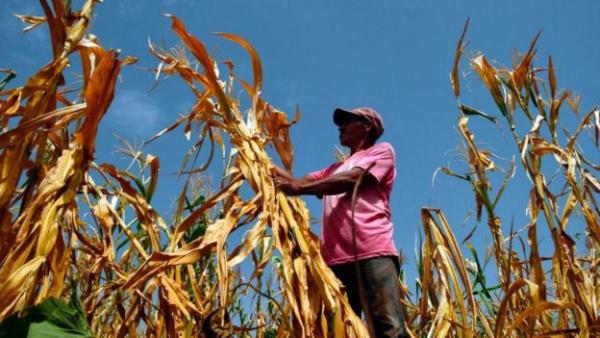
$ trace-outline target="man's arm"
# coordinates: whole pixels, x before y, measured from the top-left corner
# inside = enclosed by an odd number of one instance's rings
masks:
[[[288,195],[335,195],[352,191],[356,183],[365,171],[364,168],[356,167],[348,171],[332,175],[322,180],[314,180],[307,176],[300,179],[296,179],[291,176],[287,177],[278,174],[274,172],[274,181],[276,188]],[[367,173],[363,179],[362,185],[377,183],[374,177]]]
[[[273,165],[272,170],[273,177],[280,177],[284,179],[289,181],[294,180],[304,183],[306,183],[314,180],[312,177],[307,175],[300,178],[293,178],[292,174],[276,165]]]

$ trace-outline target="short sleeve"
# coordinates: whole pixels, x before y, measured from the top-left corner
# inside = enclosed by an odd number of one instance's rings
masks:
[[[321,180],[326,178],[330,176],[335,170],[339,165],[339,163],[334,163],[336,164],[333,164],[328,167],[318,171],[310,172],[312,173],[307,174],[307,176],[314,180]]]
[[[388,143],[380,143],[368,150],[366,155],[358,160],[354,165],[354,167],[359,167],[366,170],[369,169],[369,173],[376,178],[378,182],[382,182],[389,173],[394,173],[395,169],[395,155],[392,146]]]

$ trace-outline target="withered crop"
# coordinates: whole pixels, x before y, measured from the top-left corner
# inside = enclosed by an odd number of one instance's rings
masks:
[[[67,298],[75,288],[92,331],[97,336],[203,337],[232,336],[368,337],[365,324],[353,313],[342,292],[342,287],[320,256],[317,236],[310,231],[310,215],[303,201],[275,191],[271,177],[274,156],[289,170],[293,164],[289,128],[300,118],[297,111],[294,121],[262,99],[262,62],[249,42],[233,34],[218,34],[249,52],[254,78],[249,82],[237,77],[232,62],[219,64],[174,15],[171,28],[183,45],[171,49],[150,45],[150,51],[158,60],[157,75],[180,76],[196,98],[188,113],[147,141],[152,143],[181,126],[186,137],[197,136],[183,161],[180,175],[185,178],[171,219],[165,221],[151,205],[160,172],[160,159],[129,147],[121,149],[140,165],[138,173],[94,162],[97,127],[111,104],[120,67],[136,60],[102,48],[97,38],[86,33],[96,1],[87,0],[79,11],[72,10],[67,0],[40,1],[45,17],[19,16],[32,29],[41,24],[49,25],[53,59],[19,87],[7,89],[15,73],[6,70],[0,88],[0,321],[13,314],[24,315],[30,307],[50,298]],[[574,94],[558,88],[551,57],[545,69],[534,67],[536,37],[512,69],[497,67],[480,53],[468,62],[490,93],[500,113],[498,118],[461,102],[460,71],[466,26],[458,42],[451,80],[460,116],[458,125],[469,169],[465,174],[444,167],[441,171],[466,181],[473,190],[478,221],[485,215],[493,244],[493,256],[500,285],[489,289],[475,250],[465,241],[458,241],[440,209],[422,209],[423,234],[418,294],[413,300],[402,285],[412,336],[440,337],[598,336],[600,211],[596,199],[600,186],[595,174],[600,168],[594,161],[600,134],[600,110],[595,108],[581,117]],[[496,211],[517,167],[514,160],[497,188],[490,177],[497,174],[494,153],[480,147],[469,127],[470,120],[481,117],[494,123],[502,122],[514,141],[514,152],[531,183],[526,236],[507,230],[503,219]],[[225,156],[226,165],[215,193],[205,194],[199,177],[211,164],[216,149]],[[63,71],[78,56],[81,67],[82,86],[75,92],[68,88]],[[587,239],[585,248],[577,247],[567,224],[575,217],[583,218]],[[547,265],[540,254],[538,234],[543,225],[551,235],[553,252]],[[574,131],[563,130],[561,109],[567,103],[580,121]],[[246,231],[241,241],[233,243],[231,233]],[[548,175],[561,176],[563,185],[551,184]],[[240,100],[234,86],[239,85],[248,97]],[[241,274],[242,264],[252,266],[250,275]],[[208,155],[201,165],[196,162],[208,148]],[[474,264],[465,257],[468,250],[474,255]]]

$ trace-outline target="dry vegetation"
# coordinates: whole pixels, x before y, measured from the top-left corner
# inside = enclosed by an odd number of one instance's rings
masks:
[[[558,90],[551,56],[547,68],[534,67],[535,47],[539,34],[533,40],[527,52],[518,57],[513,68],[495,67],[480,53],[468,59],[469,65],[490,93],[500,113],[497,118],[460,102],[459,67],[465,45],[463,41],[468,24],[468,20],[457,46],[451,80],[460,113],[458,129],[462,136],[469,172],[457,173],[449,168],[441,168],[443,172],[466,181],[473,189],[478,222],[485,210],[488,228],[493,242],[492,252],[499,281],[499,290],[495,291],[487,285],[477,254],[468,243],[461,249],[446,219],[439,210],[422,209],[425,242],[421,249],[423,259],[420,265],[420,296],[413,308],[412,326],[416,332],[427,333],[431,336],[558,337],[571,336],[586,337],[600,335],[599,307],[600,285],[599,281],[600,215],[596,198],[600,190],[600,184],[593,174],[600,168],[593,160],[597,159],[600,128],[600,110],[596,107],[584,115],[579,114],[578,98],[567,90]],[[493,186],[491,176],[500,174],[491,151],[479,147],[468,127],[469,118],[483,118],[495,123],[502,122],[514,142],[514,154],[531,184],[527,209],[529,220],[521,234],[508,227],[495,211],[516,169],[514,159],[498,187]],[[578,248],[568,225],[576,219],[584,223],[585,246]],[[540,255],[539,233],[548,233],[552,241],[549,258]],[[574,131],[568,129],[561,107],[570,106],[578,123]],[[474,261],[468,262],[463,252],[470,247]]]
[[[209,56],[203,44],[187,32],[182,22],[172,16],[172,29],[183,45],[169,50],[150,45],[150,51],[159,61],[156,73],[181,77],[197,98],[189,112],[150,141],[182,126],[185,136],[198,135],[182,164],[183,187],[177,199],[173,220],[164,221],[150,204],[158,182],[159,159],[133,149],[127,150],[141,170],[136,173],[93,161],[97,126],[111,104],[120,67],[136,61],[103,49],[96,38],[85,33],[96,1],[87,0],[81,9],[73,11],[65,0],[41,1],[46,17],[20,16],[29,25],[49,24],[54,57],[21,87],[4,89],[13,76],[10,72],[0,84],[0,320],[26,315],[31,307],[52,298],[76,298],[71,302],[82,311],[94,336],[238,336],[367,337],[367,327],[353,313],[341,292],[341,286],[320,256],[318,238],[310,232],[308,210],[299,198],[288,198],[274,190],[270,175],[272,155],[278,156],[286,168],[292,168],[292,150],[288,129],[294,122],[261,98],[262,72],[260,60],[250,44],[237,36],[220,34],[245,49],[251,58],[254,76],[250,83],[236,77],[232,62],[226,62],[227,75],[220,79],[217,62]],[[479,218],[484,212],[493,242],[500,289],[488,290],[480,264],[470,265],[440,210],[422,210],[424,234],[417,301],[405,296],[409,322],[414,336],[590,336],[599,329],[598,245],[600,240],[599,213],[596,198],[600,184],[593,175],[600,167],[592,161],[597,154],[600,113],[596,108],[582,116],[575,132],[560,132],[560,109],[567,101],[578,115],[575,98],[567,91],[558,91],[551,61],[545,70],[533,67],[535,40],[513,69],[494,68],[482,54],[470,59],[470,65],[490,91],[515,142],[515,151],[531,183],[526,240],[530,245],[520,253],[513,247],[520,235],[508,232],[494,211],[513,172],[512,168],[497,190],[488,177],[496,167],[490,152],[479,148],[468,128],[467,114],[493,118],[458,101],[461,118],[458,127],[464,139],[470,171],[461,175],[445,167],[444,172],[464,179],[473,187]],[[215,147],[227,153],[225,169],[216,192],[207,197],[199,193],[197,176],[209,167]],[[543,263],[537,248],[539,226],[548,226],[555,249],[548,265]],[[586,248],[576,248],[568,232],[568,220],[582,216],[588,237]],[[79,91],[67,86],[63,71],[78,56],[83,80]],[[460,95],[458,69],[464,47],[462,36],[458,44],[452,82],[457,99]],[[547,173],[562,175],[564,183],[555,192],[548,182]],[[239,83],[247,95],[248,107],[243,107],[233,87]],[[227,240],[234,231],[246,231],[241,242],[233,244]],[[206,146],[211,154],[202,166],[195,163]],[[543,157],[553,157],[555,168],[542,167]],[[252,267],[249,276],[240,273],[242,263]],[[515,120],[529,121],[530,127],[515,127]],[[595,151],[588,159],[582,147]]]

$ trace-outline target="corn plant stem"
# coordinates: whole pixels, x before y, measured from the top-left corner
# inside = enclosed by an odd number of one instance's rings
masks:
[[[364,281],[363,276],[358,258],[358,254],[356,236],[356,232],[355,209],[358,198],[358,192],[361,184],[364,178],[369,172],[369,171],[376,163],[372,163],[368,168],[364,170],[356,181],[353,188],[351,203],[351,212],[352,234],[353,244],[354,260],[355,272],[358,283],[359,295],[360,302],[365,314],[365,318],[367,323],[367,327],[371,336],[374,337],[375,335],[373,319],[370,307],[367,298],[366,292],[364,288]]]

